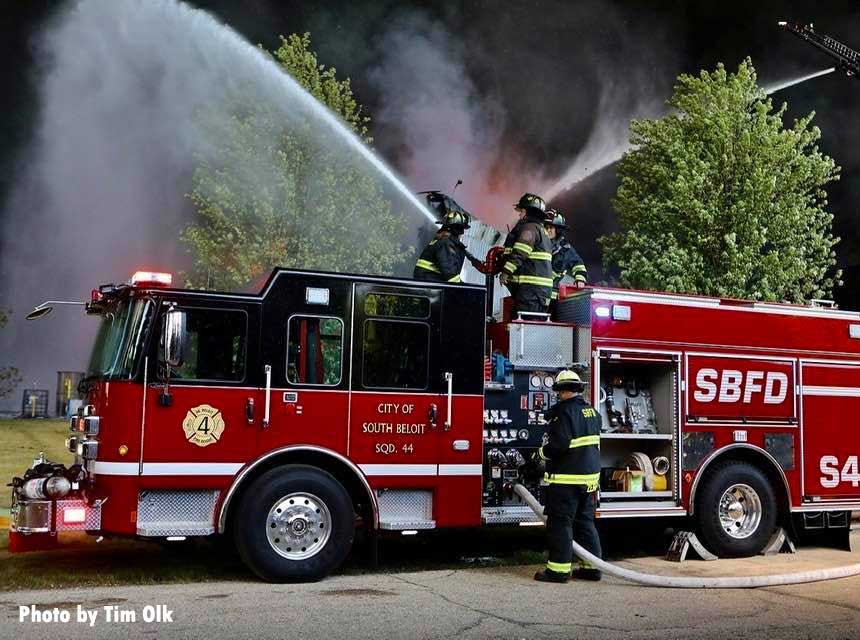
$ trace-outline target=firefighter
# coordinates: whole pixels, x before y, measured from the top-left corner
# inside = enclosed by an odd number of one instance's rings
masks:
[[[596,493],[599,487],[600,467],[600,453],[599,448],[601,425],[599,413],[583,397],[584,384],[574,371],[564,370],[559,373],[553,386],[558,395],[558,402],[549,410],[546,443],[538,450],[538,457],[546,463],[545,479],[547,484],[545,513],[547,517],[548,560],[545,570],[537,572],[534,577],[538,581],[564,583],[570,578],[599,581],[602,573],[580,559],[572,570],[572,539],[596,556],[601,558],[601,546],[594,520]]]
[[[515,317],[518,312],[535,312],[546,313],[552,293],[552,246],[543,224],[545,216],[545,204],[543,199],[531,193],[525,193],[513,207],[520,212],[520,219],[508,235],[504,244],[504,253],[501,268],[500,283],[508,287],[514,300],[513,312]]]
[[[438,223],[443,225],[419,256],[412,277],[418,280],[455,283],[461,283],[460,275],[467,252],[465,245],[461,242],[460,238],[466,229],[470,227],[470,215],[464,211],[449,210]]]
[[[568,227],[562,214],[555,209],[549,208],[546,213],[545,227],[553,245],[552,256],[553,284],[550,307],[551,316],[555,319],[560,284],[567,276],[571,277],[576,286],[584,286],[587,282],[587,270],[580,256],[567,240],[564,234]]]

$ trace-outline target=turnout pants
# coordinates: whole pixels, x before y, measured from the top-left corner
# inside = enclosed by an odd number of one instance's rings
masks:
[[[548,313],[549,299],[552,290],[548,292],[547,288],[530,285],[519,285],[511,292],[514,299],[513,309],[514,317],[516,317],[516,313],[521,311],[526,312],[533,312]]]
[[[586,492],[585,486],[552,484],[547,487],[546,512],[547,517],[546,530],[548,545],[548,556],[547,569],[560,573],[568,573],[573,568],[594,568],[590,564],[580,559],[572,563],[573,556],[571,542],[573,540],[597,557],[602,557],[600,541],[594,519],[596,492]]]

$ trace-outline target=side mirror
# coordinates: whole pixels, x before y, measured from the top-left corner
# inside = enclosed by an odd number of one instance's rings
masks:
[[[170,367],[180,367],[183,363],[184,341],[186,326],[186,313],[172,306],[163,317],[162,337],[163,341],[163,358],[166,364]]]

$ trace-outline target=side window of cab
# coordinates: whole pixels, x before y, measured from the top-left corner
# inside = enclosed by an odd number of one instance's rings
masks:
[[[247,350],[248,317],[245,311],[237,309],[226,309],[183,307],[179,309],[186,313],[182,363],[177,367],[172,367],[170,373],[171,380],[190,380],[236,382],[241,382],[245,379]],[[159,372],[163,379],[167,364],[163,360],[163,347],[164,335],[159,339]]]

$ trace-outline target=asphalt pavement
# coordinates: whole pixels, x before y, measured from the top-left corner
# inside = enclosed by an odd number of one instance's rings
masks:
[[[0,592],[0,638],[90,639],[113,638],[228,638],[232,640],[274,638],[349,640],[403,638],[561,638],[638,639],[759,638],[826,639],[860,638],[860,577],[803,585],[751,590],[672,590],[637,586],[609,577],[598,583],[542,584],[530,579],[537,566],[525,566],[340,576],[312,584],[272,585],[255,581],[8,592]],[[654,556],[621,561],[621,565],[650,573],[718,576],[784,573],[860,562],[859,553],[808,547],[796,554],[709,562],[690,560],[678,565]],[[69,612],[69,622],[43,620],[55,610]],[[852,548],[860,550],[860,535],[852,533]],[[143,620],[157,614],[162,620]]]

